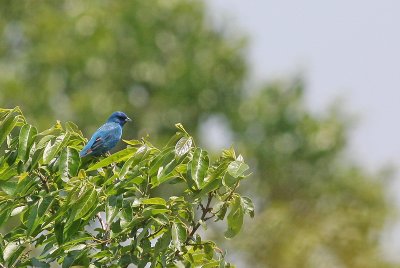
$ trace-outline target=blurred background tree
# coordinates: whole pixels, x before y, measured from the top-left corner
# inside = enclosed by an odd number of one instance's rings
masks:
[[[383,182],[350,162],[345,155],[347,132],[350,124],[337,109],[328,110],[324,116],[308,113],[303,99],[305,87],[301,81],[269,84],[261,88],[251,89],[246,85],[248,68],[245,57],[245,38],[227,35],[228,26],[217,27],[210,21],[203,2],[179,0],[171,1],[109,1],[105,0],[20,1],[0,1],[0,107],[20,106],[30,121],[44,128],[49,126],[56,120],[73,120],[83,129],[88,137],[107,117],[112,111],[121,110],[134,118],[134,124],[127,127],[124,137],[131,138],[148,134],[162,141],[174,131],[173,123],[182,122],[191,133],[197,134],[208,147],[226,146],[233,142],[246,152],[246,159],[251,159],[254,177],[246,192],[257,200],[257,215],[246,230],[227,247],[237,251],[244,266],[252,267],[391,267],[381,256],[378,242],[383,225],[391,209],[385,201]],[[205,132],[205,125],[210,126],[215,131]]]

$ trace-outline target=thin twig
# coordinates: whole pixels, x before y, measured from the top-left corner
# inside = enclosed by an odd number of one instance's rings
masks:
[[[39,172],[35,172],[36,176],[37,174],[40,179],[44,188],[46,191],[47,192],[49,193],[50,192],[49,190],[49,186],[48,186],[46,178]]]
[[[201,204],[202,212],[202,214],[200,218],[201,221],[206,221],[207,216],[206,218],[208,212],[210,212],[210,206],[212,198],[212,193],[209,193],[207,203],[205,207]],[[193,228],[189,235],[188,236],[186,242],[190,241],[198,229],[201,225],[199,221]]]
[[[103,220],[100,214],[100,212],[96,214],[96,216],[98,219],[102,229],[106,232],[107,230],[107,226],[105,222]]]
[[[239,184],[239,181],[237,181],[234,186],[231,190],[229,194],[225,200],[225,202],[230,200],[233,194],[237,188]]]
[[[152,238],[155,236],[164,229],[164,226],[161,226],[158,230],[151,234],[151,232],[147,237],[146,235],[145,239]]]
[[[147,184],[144,192],[144,196],[148,197],[147,196],[149,195],[150,187],[150,176],[147,176]]]

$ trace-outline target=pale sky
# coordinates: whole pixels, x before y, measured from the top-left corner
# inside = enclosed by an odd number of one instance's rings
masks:
[[[263,82],[278,79],[289,79],[299,74],[304,76],[307,86],[307,101],[309,108],[317,113],[326,109],[328,105],[337,98],[344,100],[342,109],[359,118],[358,124],[350,136],[349,155],[370,170],[375,170],[389,164],[400,170],[400,0],[339,0],[331,1],[309,0],[282,0],[278,1],[264,0],[207,0],[210,12],[214,21],[218,24],[228,25],[232,34],[246,33],[250,39],[248,59],[252,69],[253,81]],[[389,224],[383,236],[383,247],[389,259],[400,261],[400,222]],[[400,208],[400,172],[397,172],[397,182],[388,187],[392,196],[396,198]]]
[[[317,112],[326,109],[326,106],[337,98],[344,100],[344,110],[356,115],[359,121],[351,138],[350,146],[351,152],[360,162],[373,169],[389,163],[396,165],[400,164],[400,126],[398,117],[400,110],[400,0],[352,0],[319,1],[315,0],[283,0],[279,1],[261,0],[242,1],[238,0],[207,0],[208,4],[215,20],[250,35],[249,57],[255,81],[268,81],[276,79],[288,79],[302,73],[307,83],[307,99],[310,109]]]

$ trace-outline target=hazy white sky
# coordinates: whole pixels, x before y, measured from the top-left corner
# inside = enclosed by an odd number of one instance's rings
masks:
[[[262,0],[207,0],[209,8],[215,20],[234,27],[231,28],[248,34],[250,38],[249,57],[255,78],[259,81],[266,81],[278,78],[286,78],[303,73],[307,84],[307,98],[310,108],[318,113],[339,96],[344,101],[345,110],[357,115],[360,120],[351,138],[351,153],[368,167],[377,168],[388,163],[396,165],[400,164],[400,70],[400,0],[355,0],[351,1],[345,0],[326,1],[312,0],[295,1],[285,0],[278,1]]]
[[[400,170],[400,0],[339,0],[331,1],[309,0],[282,0],[278,1],[264,0],[208,0],[209,9],[216,22],[230,25],[231,31],[240,31],[250,36],[249,58],[255,80],[264,81],[289,78],[302,73],[307,83],[307,100],[310,108],[316,112],[326,109],[327,105],[339,97],[344,100],[344,110],[359,116],[360,120],[350,138],[350,153],[361,163],[373,171],[389,163]],[[396,223],[389,223],[382,237],[384,253],[389,259],[400,261],[400,221]],[[389,186],[400,207],[399,191],[400,187],[400,177],[394,184]]]

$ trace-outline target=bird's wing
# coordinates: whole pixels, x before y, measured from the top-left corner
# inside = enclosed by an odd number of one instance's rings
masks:
[[[113,136],[116,131],[117,125],[115,124],[105,123],[107,124],[102,125],[93,135],[86,146],[82,149],[81,154],[81,156],[85,156],[90,154],[103,147],[109,140],[113,139]]]
[[[112,136],[112,135],[110,132],[109,134],[100,136],[95,139],[91,147],[89,148],[94,151],[95,150],[103,146]]]

